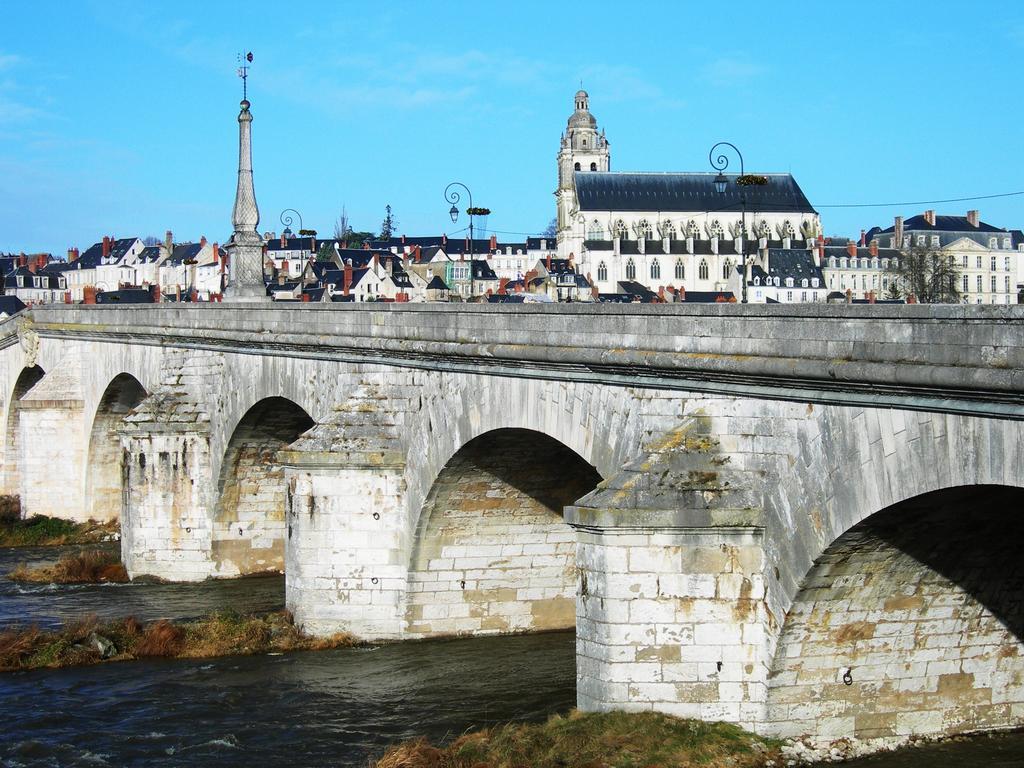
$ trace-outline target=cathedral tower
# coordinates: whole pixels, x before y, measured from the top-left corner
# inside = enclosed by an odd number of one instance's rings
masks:
[[[606,172],[610,170],[610,153],[609,144],[603,132],[598,133],[597,122],[589,110],[589,95],[581,89],[575,96],[575,110],[568,120],[566,131],[562,134],[558,162],[558,188],[555,194],[557,202],[557,227],[559,242],[563,239],[571,223],[571,213],[577,209],[574,173],[579,172]]]

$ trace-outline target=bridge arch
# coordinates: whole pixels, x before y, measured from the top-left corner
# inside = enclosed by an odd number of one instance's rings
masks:
[[[571,448],[541,432],[519,428],[499,428],[474,437],[452,455],[434,481],[419,518],[412,549],[406,615],[410,635],[480,634],[563,629],[575,627],[575,534],[562,518],[562,509],[595,488],[601,477],[597,470]]]
[[[212,554],[215,573],[220,576],[232,576],[271,571],[283,571],[286,489],[284,470],[277,461],[277,452],[294,441],[315,423],[306,410],[288,398],[274,396],[259,400],[246,411],[232,432],[221,461],[212,529]]]
[[[902,741],[913,735],[941,735],[1012,726],[1024,701],[1024,566],[1018,544],[1024,537],[1024,488],[973,484],[932,491],[899,502],[868,516],[835,538],[809,570],[784,622],[768,681],[767,731],[782,736],[855,737],[866,740]]]
[[[42,380],[46,373],[40,365],[23,368],[16,379],[7,403],[4,437],[4,466],[3,479],[6,493],[16,495],[21,494],[21,475],[20,471],[21,459],[19,452],[19,428],[20,420],[19,401],[37,384]]]
[[[112,378],[100,397],[92,420],[88,441],[87,459],[85,467],[85,510],[87,517],[98,521],[117,520],[121,518],[123,502],[122,474],[123,470],[123,460],[120,437],[118,430],[125,416],[142,402],[149,393],[135,376],[123,371]]]

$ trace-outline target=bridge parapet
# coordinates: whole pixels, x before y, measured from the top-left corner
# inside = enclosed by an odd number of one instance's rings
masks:
[[[601,305],[407,305],[293,306],[69,306],[39,307],[26,316],[42,338],[73,338],[287,356],[543,378],[813,401],[893,405],[1019,417],[1024,401],[1024,307],[919,305],[896,307],[832,305],[724,306],[627,305],[623,309]],[[8,323],[8,344],[15,327]]]

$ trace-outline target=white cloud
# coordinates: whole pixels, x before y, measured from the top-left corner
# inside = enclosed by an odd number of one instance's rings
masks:
[[[701,68],[701,76],[712,85],[718,87],[733,87],[745,84],[765,73],[764,67],[757,63],[742,58],[732,57],[721,57],[708,63]]]

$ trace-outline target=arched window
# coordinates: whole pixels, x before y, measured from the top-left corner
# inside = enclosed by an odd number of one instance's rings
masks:
[[[671,221],[666,219],[660,224],[660,232],[662,237],[670,240],[674,240],[676,236],[676,230],[674,225]]]
[[[587,231],[587,239],[592,240],[601,240],[604,236],[604,229],[600,222],[595,219],[590,224]]]
[[[646,219],[642,219],[635,224],[635,231],[637,235],[637,239],[651,239],[653,231],[650,223]]]
[[[724,239],[724,230],[720,222],[717,219],[712,222],[708,228],[708,233],[711,238]]]
[[[651,263],[650,268],[650,276],[652,280],[656,280],[660,279],[660,265],[658,260],[654,259]]]
[[[603,261],[599,263],[597,272],[598,280],[601,281],[607,281],[608,277],[607,268],[606,264]]]
[[[590,170],[593,171],[597,171],[597,166],[596,162],[591,162],[590,166]]]
[[[733,268],[732,262],[730,260],[726,259],[723,265],[722,275],[723,279],[727,280],[730,276]]]
[[[685,279],[685,266],[681,258],[676,260],[674,272],[676,279],[681,280]]]
[[[574,163],[574,167],[575,171],[579,171],[581,170],[581,166],[579,162]]]
[[[625,271],[627,280],[634,280],[636,276],[636,268],[635,263],[632,258],[627,260]]]
[[[707,280],[709,276],[709,270],[707,261],[704,259],[702,259],[699,265],[698,275],[700,280]]]
[[[700,235],[700,231],[698,226],[695,221],[691,219],[686,226],[686,234],[687,238],[698,239]]]
[[[627,239],[628,231],[624,221],[620,219],[615,222],[613,230],[615,237],[623,240]]]

